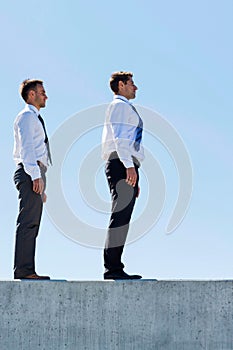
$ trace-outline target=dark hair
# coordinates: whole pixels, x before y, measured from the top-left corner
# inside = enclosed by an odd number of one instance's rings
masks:
[[[24,101],[27,102],[28,96],[29,91],[32,90],[36,90],[37,86],[37,84],[42,85],[43,85],[43,81],[42,80],[34,79],[26,79],[21,83],[19,91]]]
[[[111,75],[110,82],[110,86],[112,91],[117,94],[119,90],[119,86],[118,86],[120,81],[122,81],[125,85],[129,79],[133,77],[133,74],[131,72],[127,72],[119,71],[120,72],[115,72]]]

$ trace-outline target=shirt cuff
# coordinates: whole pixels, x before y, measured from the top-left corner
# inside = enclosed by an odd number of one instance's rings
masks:
[[[41,178],[41,174],[40,169],[38,165],[34,166],[29,166],[24,164],[24,169],[26,173],[30,176],[32,181],[34,181],[36,179]]]
[[[125,167],[126,168],[134,167],[134,165],[133,160],[130,160],[126,159],[128,160],[123,160],[120,158],[121,161]]]

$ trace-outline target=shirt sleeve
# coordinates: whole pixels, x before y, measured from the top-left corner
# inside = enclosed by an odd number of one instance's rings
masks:
[[[112,129],[113,135],[113,140],[115,144],[118,155],[120,159],[126,168],[132,167],[134,166],[133,162],[132,157],[130,146],[133,140],[132,141],[133,130],[135,129],[135,125],[130,124],[129,120],[129,116],[131,112],[131,107],[124,103],[116,103],[111,108],[109,121]]]
[[[34,138],[36,124],[35,117],[30,113],[24,113],[20,118],[18,122],[18,133],[20,145],[20,157],[24,166],[25,172],[30,176],[32,180],[34,180],[41,177],[40,169],[37,163],[36,155],[35,151]]]

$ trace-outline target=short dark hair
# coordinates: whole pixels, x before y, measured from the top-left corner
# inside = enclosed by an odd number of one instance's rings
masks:
[[[32,90],[36,90],[37,84],[42,85],[43,85],[43,81],[42,80],[34,79],[25,79],[20,85],[20,86],[19,90],[20,94],[25,102],[27,102],[28,96],[29,91]]]
[[[133,77],[133,73],[129,72],[119,71],[120,72],[116,72],[112,73],[110,80],[110,87],[113,92],[117,94],[119,90],[119,86],[118,86],[120,81],[122,81],[125,85],[129,79]]]

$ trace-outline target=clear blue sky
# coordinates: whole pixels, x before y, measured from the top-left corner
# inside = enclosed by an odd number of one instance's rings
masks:
[[[11,279],[13,275],[14,234],[17,211],[17,195],[12,179],[15,166],[12,159],[13,137],[13,120],[24,104],[18,93],[19,84],[27,77],[43,78],[49,98],[43,113],[50,136],[73,115],[82,110],[111,101],[112,95],[108,87],[109,75],[116,70],[129,70],[134,72],[134,79],[139,88],[135,103],[158,112],[174,127],[183,140],[189,153],[193,170],[193,193],[188,211],[183,221],[172,234],[167,235],[165,231],[178,190],[176,170],[170,156],[163,145],[148,138],[146,145],[160,164],[166,180],[166,198],[163,211],[157,223],[146,235],[126,247],[124,257],[127,272],[142,274],[144,278],[174,279],[233,278],[232,191],[233,167],[232,157],[233,143],[232,135],[233,99],[233,47],[232,43],[233,27],[233,4],[232,0],[215,1],[183,1],[140,1],[134,0],[113,2],[109,1],[24,1],[22,2],[2,2],[0,14],[1,62],[0,68],[1,74],[1,192],[0,213],[1,219],[0,252],[0,279]],[[36,263],[38,274],[48,274],[54,279],[83,280],[102,279],[103,267],[102,250],[81,245],[66,237],[54,226],[45,210],[37,245]],[[64,167],[63,185],[69,205],[81,216],[95,217],[82,201],[78,187],[77,171],[81,157],[93,146],[93,136],[88,134],[85,142],[77,141],[68,154]],[[100,168],[97,178],[99,195],[109,200],[105,179],[102,170],[103,164],[100,159]],[[139,215],[146,199],[141,187],[142,194],[138,201],[135,215]],[[107,215],[98,217],[98,226],[106,227]],[[94,125],[103,122],[104,118],[93,121]]]

